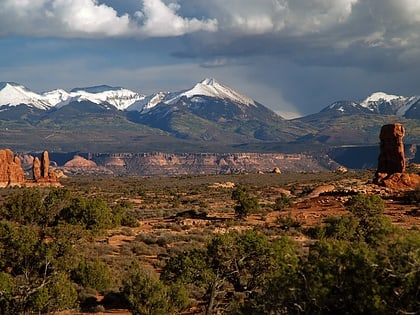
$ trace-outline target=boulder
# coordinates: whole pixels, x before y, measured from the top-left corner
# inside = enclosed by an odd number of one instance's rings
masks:
[[[279,174],[281,174],[281,169],[279,167],[275,167],[272,171],[272,173]]]
[[[335,171],[336,173],[340,173],[343,174],[348,172],[348,169],[347,168],[343,166],[339,166]]]

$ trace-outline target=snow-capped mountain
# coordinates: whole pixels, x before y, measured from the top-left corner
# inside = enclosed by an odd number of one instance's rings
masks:
[[[153,115],[157,121],[160,115],[167,114],[172,111],[181,109],[205,119],[216,121],[226,121],[250,119],[254,117],[258,119],[265,119],[276,114],[257,102],[212,78],[206,78],[189,89],[171,92],[160,92],[146,96],[140,93],[123,88],[104,85],[73,89],[69,92],[62,89],[58,89],[41,93],[34,92],[22,85],[11,82],[0,82],[0,107],[2,112],[7,111],[20,105],[25,105],[33,110],[39,110],[44,111],[57,110],[75,102],[80,103],[90,102],[99,106],[103,109],[111,109],[131,113],[131,117],[138,117],[134,119],[143,122]],[[381,92],[375,92],[363,100],[338,101],[328,106],[318,113],[302,119],[309,121],[319,116],[339,117],[344,115],[365,114],[394,115],[414,119],[420,119],[420,96],[403,96],[388,94]],[[79,110],[83,110],[83,106],[78,106]],[[142,115],[146,118],[140,119]]]
[[[349,100],[351,101],[337,101],[323,109],[320,113],[314,115],[324,114],[333,115],[342,115],[365,114],[392,115],[408,118],[420,119],[420,111],[416,109],[420,106],[420,96],[410,96],[410,97],[387,94],[383,92],[375,92],[363,100],[359,101]]]
[[[109,104],[119,110],[124,110],[137,101],[144,99],[144,95],[124,88],[105,86],[106,85],[84,88],[80,88],[74,89],[69,92],[62,89],[57,89],[39,94],[30,90],[22,85],[9,82],[2,82],[0,85],[0,107],[7,106],[12,106],[25,105],[43,110],[48,110],[54,108],[60,108],[74,101],[78,102],[87,101],[97,104]]]
[[[181,138],[197,138],[209,140],[214,139],[223,140],[227,137],[246,139],[251,138],[261,140],[292,140],[291,134],[303,134],[304,132],[301,127],[287,121],[271,110],[259,103],[212,79],[204,79],[189,89],[176,92],[162,92],[151,95],[135,103],[127,109],[127,116],[132,121],[169,132]]]
[[[82,88],[76,88],[68,92],[62,89],[58,89],[45,92],[40,94],[29,90],[25,86],[9,82],[4,82],[0,83],[0,106],[15,106],[23,104],[32,107],[43,110],[48,110],[54,108],[60,108],[67,105],[72,102],[76,102],[89,101],[96,104],[109,104],[119,110],[124,110],[145,112],[160,104],[174,105],[182,98],[190,100],[195,103],[205,102],[204,98],[216,98],[242,105],[243,106],[256,106],[255,101],[247,97],[220,83],[214,79],[205,79],[189,89],[176,92],[161,92],[147,96],[130,90],[119,87],[113,87],[105,85]]]
[[[360,105],[364,107],[377,114],[394,115],[401,116],[405,116],[407,112],[415,103],[419,101],[420,97],[418,96],[413,96],[409,97],[393,95],[382,92],[376,92],[371,95],[361,102],[360,101]]]
[[[40,95],[36,93],[31,91],[22,85],[16,83],[10,82],[0,82],[0,106],[10,106],[14,107],[23,104],[39,109],[44,110],[51,108],[51,104],[44,98]]]
[[[78,88],[71,90],[70,95],[73,101],[90,101],[94,103],[99,104],[107,103],[113,106],[119,110],[124,110],[126,109],[137,101],[144,99],[145,95],[138,93],[134,92],[130,90],[119,87],[112,87],[103,85],[101,86],[97,86],[85,88]],[[58,107],[63,106],[67,104],[62,103],[61,104],[57,104]]]
[[[147,112],[157,105],[160,104],[172,105],[177,103],[182,98],[187,99],[194,103],[207,102],[208,98],[220,99],[238,104],[249,106],[256,106],[256,102],[248,97],[242,95],[231,88],[224,85],[212,78],[207,78],[195,85],[190,89],[177,92],[160,92],[149,96],[131,105],[127,110],[132,111]]]

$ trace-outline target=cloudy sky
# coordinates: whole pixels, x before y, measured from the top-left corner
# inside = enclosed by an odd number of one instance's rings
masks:
[[[75,87],[105,84],[125,87],[147,94],[161,90],[174,91],[189,88],[206,77],[211,77],[260,102],[288,118],[317,112],[336,100],[361,99],[376,91],[383,91],[391,94],[408,95],[420,94],[420,0],[1,0],[0,13],[0,81],[12,81],[20,83],[37,92],[61,88],[68,90]]]

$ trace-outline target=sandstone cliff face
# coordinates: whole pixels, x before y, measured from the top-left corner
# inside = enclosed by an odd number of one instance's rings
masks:
[[[135,175],[158,176],[193,175],[206,174],[222,174],[244,172],[271,172],[277,168],[284,172],[335,170],[339,165],[327,157],[315,158],[312,156],[305,154],[255,153],[170,153],[155,152],[157,153],[150,153],[132,154],[128,153],[112,154],[93,154],[88,157],[99,166],[103,166],[113,171],[113,173],[122,175],[126,174]]]
[[[12,185],[20,185],[25,182],[24,173],[22,168],[20,159],[17,157],[15,157],[13,151],[8,149],[0,150],[0,187],[6,187]]]

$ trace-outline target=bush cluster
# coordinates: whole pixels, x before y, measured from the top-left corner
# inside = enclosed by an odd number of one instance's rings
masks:
[[[103,311],[107,303],[128,307],[134,315],[151,314],[175,314],[191,306],[202,307],[206,314],[414,314],[420,309],[420,235],[417,230],[403,230],[393,226],[384,215],[384,203],[380,197],[369,195],[355,195],[346,204],[350,214],[325,219],[323,223],[306,231],[312,239],[305,248],[291,238],[271,232],[265,234],[256,230],[234,230],[204,238],[185,246],[166,251],[175,241],[186,243],[194,238],[192,232],[187,235],[174,235],[169,232],[137,235],[135,241],[143,247],[132,248],[130,255],[158,255],[160,274],[148,270],[134,257],[117,271],[111,261],[114,253],[110,247],[108,253],[94,256],[90,251],[93,239],[109,228],[124,225],[135,226],[137,222],[131,214],[131,205],[124,201],[110,207],[103,199],[80,196],[65,189],[17,189],[0,207],[0,314],[55,313],[62,310],[84,308],[94,311]],[[245,187],[238,185],[229,196],[236,201],[235,216],[242,219],[259,208],[259,202]],[[305,232],[301,223],[290,217],[282,217],[272,225],[275,231],[292,228]],[[287,196],[280,195],[275,202],[275,210],[282,210],[291,203]],[[188,215],[196,219],[208,217],[200,212],[188,211]],[[99,291],[107,298],[99,305],[95,297]],[[151,251],[152,246],[163,251]],[[172,226],[161,224],[167,229]]]

